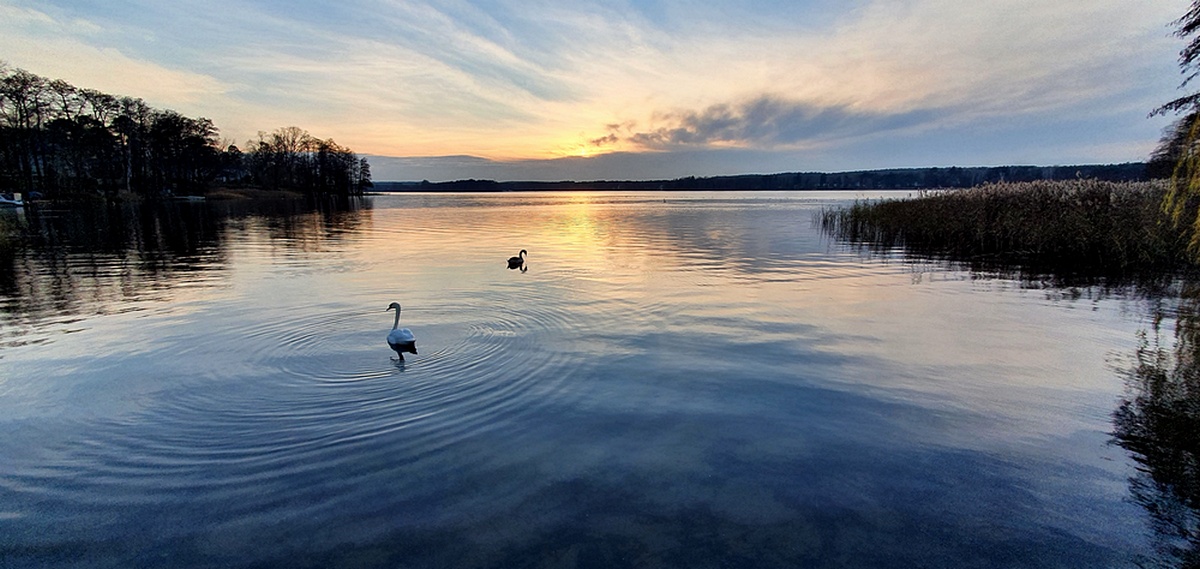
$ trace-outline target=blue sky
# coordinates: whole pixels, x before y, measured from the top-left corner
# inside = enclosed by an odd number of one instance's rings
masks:
[[[370,156],[376,180],[523,179],[638,179],[768,172],[968,165],[1109,163],[1144,160],[1172,117],[1146,117],[1154,107],[1180,94],[1176,55],[1182,45],[1169,24],[1187,10],[1187,1],[902,0],[790,1],[455,1],[343,0],[338,2],[229,0],[199,2],[51,0],[0,0],[0,59],[12,66],[107,92],[142,97],[156,107],[212,118],[227,141],[242,145],[258,132],[294,125]]]

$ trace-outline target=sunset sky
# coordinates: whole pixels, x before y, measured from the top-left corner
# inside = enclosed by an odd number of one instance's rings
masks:
[[[1187,11],[1185,0],[1097,0],[1058,2],[1039,0],[782,0],[448,1],[362,0],[211,0],[200,2],[81,0],[0,0],[0,60],[30,72],[115,94],[142,97],[153,106],[212,119],[226,139],[241,146],[258,132],[293,124],[370,157],[376,180],[523,179],[638,179],[727,174],[961,165],[1109,163],[1144,160],[1172,117],[1146,117],[1150,110],[1182,93],[1176,58],[1183,41],[1172,36],[1171,22]]]

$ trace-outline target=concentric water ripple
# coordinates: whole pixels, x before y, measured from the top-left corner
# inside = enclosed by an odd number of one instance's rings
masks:
[[[0,454],[0,565],[19,567],[432,566],[512,566],[594,559],[661,560],[664,552],[705,548],[715,565],[849,559],[876,546],[914,566],[913,549],[946,551],[947,567],[979,562],[978,551],[1033,552],[1024,561],[1082,548],[1107,561],[1112,552],[1085,544],[1140,543],[1131,527],[1092,523],[1130,519],[1121,462],[1103,436],[1116,388],[1103,388],[1105,354],[1134,336],[1097,309],[1058,314],[1060,302],[949,280],[928,280],[905,265],[876,263],[822,239],[810,220],[814,202],[798,196],[521,194],[379,197],[373,207],[342,213],[304,211],[218,222],[195,213],[175,249],[147,247],[144,255],[97,248],[21,259],[33,273],[1,298],[0,411],[8,410]],[[398,362],[384,340],[393,322],[392,300],[403,304],[401,325],[416,332],[418,353]],[[507,270],[505,258],[527,248],[526,271]],[[1023,365],[997,360],[1018,352]]]
[[[412,461],[499,425],[515,423],[545,405],[563,405],[572,372],[584,364],[584,354],[540,347],[544,338],[569,336],[589,327],[562,306],[533,302],[532,287],[511,291],[511,301],[524,307],[518,312],[465,299],[448,308],[430,307],[405,311],[406,323],[414,313],[432,320],[452,314],[469,314],[471,319],[424,325],[418,329],[418,354],[401,363],[388,361],[391,353],[383,341],[388,313],[314,309],[292,316],[241,320],[226,329],[215,329],[212,342],[225,346],[216,362],[178,380],[178,387],[165,389],[135,417],[91,425],[58,467],[18,467],[11,473],[24,492],[41,493],[64,501],[102,504],[145,503],[167,499],[174,493],[210,493],[215,500],[255,501],[253,489],[285,484],[296,478],[333,476],[367,453],[406,457]],[[206,346],[184,336],[166,340],[161,351],[182,362],[209,359]]]

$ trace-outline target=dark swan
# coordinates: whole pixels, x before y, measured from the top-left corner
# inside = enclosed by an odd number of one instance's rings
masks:
[[[511,269],[515,269],[519,268],[524,265],[524,258],[527,254],[527,250],[521,249],[518,256],[511,257],[507,260],[508,268]]]
[[[400,360],[404,359],[404,351],[416,355],[417,351],[415,345],[415,337],[411,330],[404,328],[399,328],[401,308],[400,304],[392,302],[385,311],[395,309],[396,313],[394,324],[392,329],[387,337],[387,343],[397,354]]]

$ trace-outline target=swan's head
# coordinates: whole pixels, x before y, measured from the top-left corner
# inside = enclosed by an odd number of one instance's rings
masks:
[[[523,249],[519,251],[519,256],[527,255],[527,251]]]
[[[402,309],[400,304],[396,302],[392,302],[385,310],[386,311],[394,309],[398,311],[398,312]]]

